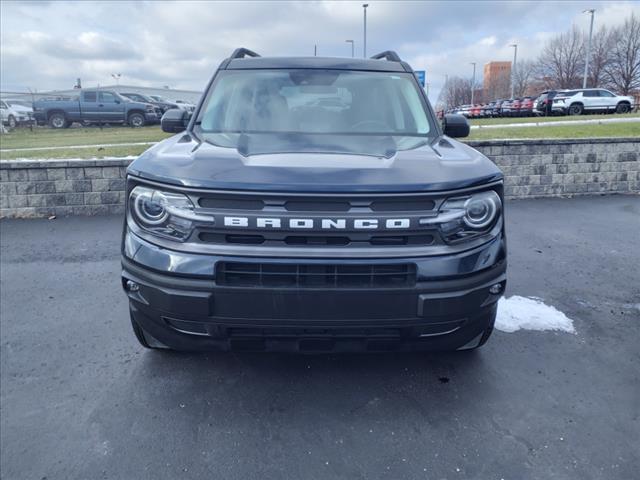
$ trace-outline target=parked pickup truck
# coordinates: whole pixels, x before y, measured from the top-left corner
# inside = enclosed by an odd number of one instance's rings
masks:
[[[100,90],[81,90],[77,98],[73,98],[69,100],[38,100],[34,102],[34,117],[39,124],[48,124],[53,128],[68,128],[73,122],[94,123],[117,123],[128,124],[133,127],[139,127],[160,121],[161,116],[155,107],[150,104],[132,101],[114,91]]]

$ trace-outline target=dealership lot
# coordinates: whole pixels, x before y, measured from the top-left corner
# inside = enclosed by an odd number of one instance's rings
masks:
[[[516,201],[507,203],[510,272],[507,295],[538,296],[573,319],[576,333],[519,331],[512,333],[497,332],[479,352],[430,355],[355,355],[191,354],[142,351],[131,334],[125,296],[120,290],[119,261],[120,217],[83,217],[1,222],[1,403],[2,477],[8,479],[143,478],[366,478],[527,479],[550,478],[627,479],[638,475],[640,434],[640,289],[638,281],[640,222],[640,195]]]

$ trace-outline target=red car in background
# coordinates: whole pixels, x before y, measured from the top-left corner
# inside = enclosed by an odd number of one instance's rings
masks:
[[[514,99],[511,104],[511,110],[510,115],[515,117],[520,116],[520,111],[522,104],[522,99],[517,98],[519,99]]]
[[[519,112],[521,116],[530,116],[534,115],[535,111],[534,110],[534,98],[532,97],[526,97],[521,100],[520,105]]]
[[[471,108],[470,115],[473,118],[478,118],[481,116],[482,106],[477,104]]]

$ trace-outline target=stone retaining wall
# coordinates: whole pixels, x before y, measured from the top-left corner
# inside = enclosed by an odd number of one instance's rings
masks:
[[[505,176],[505,194],[507,198],[524,198],[572,195],[640,192],[640,138],[620,139],[489,141],[467,142],[489,157],[501,168]],[[125,197],[125,172],[130,160],[116,159],[92,160],[0,161],[0,217],[31,217],[77,215],[122,214]]]

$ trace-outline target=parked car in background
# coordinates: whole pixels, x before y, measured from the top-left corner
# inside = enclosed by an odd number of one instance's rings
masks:
[[[619,96],[605,89],[591,88],[593,89],[577,89],[563,92],[557,95],[553,99],[553,110],[559,112],[570,115],[579,115],[589,112],[607,112],[626,113],[631,111],[634,101],[633,97],[629,96]]]
[[[472,106],[470,110],[470,118],[479,118],[481,113],[481,109],[482,109],[481,105],[477,104],[476,104]]]
[[[549,90],[547,91],[543,91],[536,99],[534,107],[535,111],[539,114],[546,114],[547,110],[547,105],[549,102],[553,103],[553,99],[561,90]]]
[[[161,96],[157,95],[150,95],[150,97],[156,101],[160,102],[171,103],[177,106],[176,107],[189,112],[193,112],[195,109],[195,105],[187,103],[182,100],[176,100],[173,102],[167,100]]]
[[[160,117],[168,110],[175,108],[179,108],[178,105],[172,102],[156,100],[150,96],[145,95],[137,93],[120,93],[121,95],[130,99],[131,100],[142,103],[148,103],[154,105],[159,111],[159,115]]]
[[[514,100],[510,100],[508,99],[504,101],[503,101],[501,105],[501,116],[503,117],[507,117],[511,116],[513,110],[512,107]]]
[[[520,105],[519,112],[520,116],[534,116],[534,97],[525,97],[520,101]]]
[[[520,116],[521,100],[520,98],[515,98],[511,103],[511,115],[509,116],[515,117]]]
[[[492,101],[484,105],[482,111],[482,116],[485,118],[492,118],[494,115],[494,113],[496,105],[496,101]]]
[[[33,112],[32,103],[24,100],[6,99],[5,102],[17,112],[21,118],[18,123],[30,123],[33,119]]]
[[[140,127],[146,124],[157,123],[160,118],[157,114],[155,105],[132,101],[114,91],[100,90],[82,90],[76,98],[69,100],[38,100],[34,102],[34,115],[37,122],[41,124],[48,124],[53,128],[67,128],[74,122],[110,124],[115,123],[129,124],[133,127]]]
[[[27,112],[23,110],[18,110],[7,101],[3,100],[0,100],[0,112],[2,124],[11,128],[15,128],[19,124],[28,122],[30,118]]]
[[[187,111],[192,112],[195,110],[195,105],[184,101],[182,100],[176,100],[176,104],[178,104],[179,108],[182,108]]]
[[[493,108],[492,116],[497,117],[503,116],[502,115],[502,104],[506,101],[503,99],[499,99],[495,101],[495,104]]]
[[[467,118],[469,118],[471,113],[471,110],[472,106],[470,105],[461,105],[456,112],[457,113],[466,117]]]

